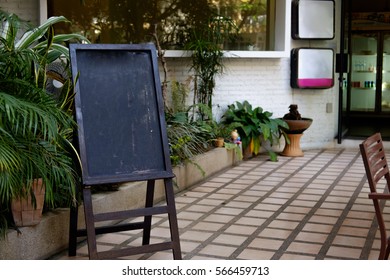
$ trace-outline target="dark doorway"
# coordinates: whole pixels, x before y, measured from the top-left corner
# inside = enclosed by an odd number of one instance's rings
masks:
[[[373,1],[359,0],[344,0],[343,19],[341,37],[343,50],[347,55],[348,66],[346,73],[341,73],[340,92],[340,109],[339,138],[363,139],[379,131],[384,139],[390,140],[390,0],[377,0]]]

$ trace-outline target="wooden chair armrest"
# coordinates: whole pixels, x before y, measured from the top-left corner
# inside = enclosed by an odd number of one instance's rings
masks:
[[[390,199],[390,194],[388,193],[371,193],[367,196],[371,199],[386,199],[384,200]]]

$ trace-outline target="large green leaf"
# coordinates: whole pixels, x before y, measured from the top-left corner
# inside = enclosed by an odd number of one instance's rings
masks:
[[[261,123],[259,124],[261,132],[261,133],[264,139],[265,140],[269,140],[271,136],[271,130],[269,125],[265,123]]]
[[[65,57],[65,58],[69,59],[69,49],[64,44],[64,42],[72,41],[77,42],[88,42],[84,36],[77,34],[63,34],[61,35],[55,35],[52,39],[47,59],[47,63],[51,63],[57,59],[61,57]],[[48,44],[47,40],[41,42],[34,46],[35,50],[42,55],[44,55],[47,50],[46,49]]]
[[[253,145],[253,152],[255,155],[259,154],[261,146],[261,143],[260,138],[258,135],[257,137],[253,137],[252,139],[254,147]]]
[[[281,127],[288,129],[289,127],[287,123],[283,120],[278,118],[274,119],[274,120],[280,128]]]
[[[252,131],[252,130],[251,126],[245,125],[247,126],[243,125],[241,128],[243,132],[244,133],[240,133],[240,134],[242,138],[246,138],[250,136]]]
[[[268,153],[270,157],[270,160],[274,162],[278,161],[278,157],[277,153],[273,152],[275,151],[269,150],[268,149]]]
[[[50,18],[41,25],[31,30],[24,33],[21,39],[15,43],[15,48],[21,50],[19,49],[23,49],[31,47],[39,41],[47,32],[49,28],[53,25],[57,23],[64,22],[68,22],[68,21],[65,17],[61,16],[55,16],[57,17],[52,17]]]

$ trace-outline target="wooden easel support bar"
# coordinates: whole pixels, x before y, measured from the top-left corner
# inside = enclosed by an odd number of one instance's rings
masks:
[[[138,247],[134,247],[116,250],[114,250],[98,252],[98,258],[101,259],[111,259],[121,257],[146,253],[150,253],[160,251],[173,249],[173,247],[174,247],[172,242],[165,242],[163,243],[159,243],[155,244],[145,245]]]
[[[154,207],[138,209],[114,212],[100,213],[94,214],[94,221],[97,222],[116,220],[126,219],[128,218],[144,216],[150,216],[152,215],[168,213],[168,210],[166,206],[160,206],[158,207]]]
[[[97,235],[102,234],[117,232],[133,230],[143,229],[146,223],[142,222],[138,222],[136,223],[120,224],[114,225],[97,227],[95,228],[95,232]],[[79,229],[77,232],[77,237],[87,236],[87,233],[86,229]]]

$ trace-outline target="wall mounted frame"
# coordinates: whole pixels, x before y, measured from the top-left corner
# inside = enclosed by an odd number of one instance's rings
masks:
[[[312,39],[324,40],[329,39],[334,39],[335,35],[335,4],[334,0],[319,0],[315,1],[307,0],[303,1],[295,0],[292,3],[292,25],[291,29],[292,33],[292,38],[297,40]]]
[[[334,53],[333,49],[327,48],[294,48],[291,52],[291,87],[296,88],[305,89],[303,88],[320,89],[331,88],[334,84]]]

